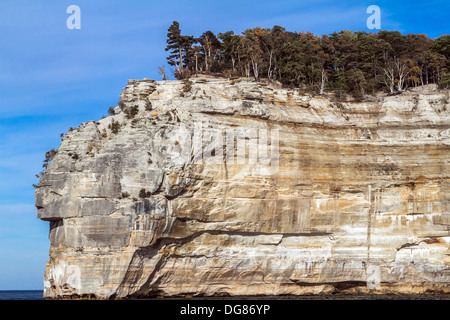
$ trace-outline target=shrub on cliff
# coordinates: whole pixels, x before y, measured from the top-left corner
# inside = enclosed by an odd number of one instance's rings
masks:
[[[182,91],[185,93],[190,92],[192,88],[192,84],[193,84],[191,80],[188,79],[184,79],[183,82],[183,86]]]
[[[113,118],[111,122],[108,126],[109,129],[111,129],[112,133],[117,134],[119,132],[120,128],[121,127],[119,122],[114,120]]]
[[[118,105],[122,110],[124,106],[125,105],[121,98],[119,98],[118,103]]]
[[[126,115],[127,119],[132,119],[138,114],[139,110],[138,106],[133,106],[133,107],[125,109],[124,112]]]
[[[140,190],[139,195],[140,198],[147,198],[151,196],[151,192],[146,190],[145,188],[144,188]]]
[[[38,174],[35,175],[36,178],[40,179],[41,177],[45,172],[49,164],[57,152],[53,147],[52,149],[46,152],[42,167],[43,167],[43,171]],[[37,186],[36,184],[32,184],[33,188],[36,188]]]
[[[46,152],[45,157],[44,163],[43,164],[43,168],[46,169],[48,165],[53,158],[56,154],[57,153],[55,149],[52,148],[50,151]]]

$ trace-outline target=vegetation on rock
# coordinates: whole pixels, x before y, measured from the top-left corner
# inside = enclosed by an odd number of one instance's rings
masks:
[[[445,35],[433,40],[424,34],[411,34],[403,35],[397,31],[381,31],[377,33],[355,32],[347,30],[326,35],[319,36],[309,32],[291,32],[280,26],[275,26],[271,29],[258,27],[245,30],[240,35],[231,31],[215,34],[208,30],[199,37],[182,35],[179,23],[175,20],[168,30],[167,38],[168,64],[172,66],[176,79],[188,79],[190,74],[213,74],[229,77],[253,77],[257,79],[265,78],[271,81],[279,81],[286,86],[300,88],[321,94],[326,90],[348,93],[360,98],[366,94],[384,90],[392,93],[404,90],[409,87],[433,83],[439,84],[443,87],[448,87],[450,82],[450,35]]]

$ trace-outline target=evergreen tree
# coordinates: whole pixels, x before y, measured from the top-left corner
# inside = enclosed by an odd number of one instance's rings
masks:
[[[443,35],[436,39],[432,45],[430,47],[430,51],[435,54],[441,56],[436,58],[441,62],[441,65],[436,69],[440,69],[441,72],[449,72],[450,70],[450,35]]]
[[[301,40],[297,33],[289,32],[284,33],[284,42],[279,51],[280,60],[279,61],[280,69],[279,73],[280,75],[279,79],[282,83],[291,87],[298,87],[305,84],[306,80],[305,76],[306,62],[306,57],[304,53],[306,51],[305,44]]]
[[[225,66],[231,69],[232,73],[236,73],[236,68],[237,62],[239,58],[239,45],[240,39],[238,35],[235,35],[233,31],[229,31],[224,33],[219,33],[218,37],[222,42],[223,54],[223,58]]]
[[[192,46],[195,42],[194,36],[181,35],[180,27],[178,22],[174,21],[168,30],[167,37],[167,46],[165,50],[170,52],[167,58],[169,65],[173,66],[175,70],[174,75],[179,79],[183,79],[186,75],[186,68],[188,68],[189,63],[192,58]]]
[[[169,65],[174,66],[176,72],[182,69],[183,65],[182,49],[183,45],[183,37],[181,36],[181,32],[179,24],[177,21],[173,21],[172,25],[169,27],[167,35],[167,46],[165,51],[170,51],[167,59]]]
[[[346,30],[328,35],[318,36],[308,32],[290,32],[279,26],[268,29],[258,27],[249,29],[239,34],[230,31],[216,35],[211,31],[206,31],[198,38],[181,34],[179,23],[175,20],[168,30],[167,38],[168,64],[174,67],[175,76],[179,79],[185,78],[191,73],[213,72],[228,75],[248,77],[252,75],[257,79],[266,78],[270,81],[279,81],[286,86],[303,88],[322,95],[326,89],[348,93],[359,99],[366,94],[382,90],[393,93],[414,86],[435,83],[448,88],[450,69],[450,36],[445,35],[433,40],[422,34],[412,34],[404,35],[396,31],[381,31],[377,33],[357,32]]]
[[[255,79],[259,79],[259,73],[263,59],[263,52],[261,48],[260,37],[264,31],[260,28],[256,28],[252,29],[247,29],[243,34],[244,36],[241,43],[245,52],[247,53],[247,59],[251,64],[251,68],[253,72]]]
[[[436,53],[443,55],[446,59],[450,59],[450,35],[443,35],[436,39],[431,46],[431,50]]]

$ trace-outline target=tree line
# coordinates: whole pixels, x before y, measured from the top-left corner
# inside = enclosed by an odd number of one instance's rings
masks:
[[[284,86],[301,88],[321,94],[327,90],[351,94],[356,98],[383,90],[393,93],[415,86],[436,83],[443,87],[450,87],[450,35],[444,35],[434,40],[423,34],[411,34],[403,35],[397,31],[381,31],[377,33],[355,32],[347,30],[326,35],[319,36],[309,32],[291,32],[280,26],[269,28],[250,28],[238,35],[231,31],[215,34],[208,30],[199,37],[183,35],[178,22],[174,21],[168,30],[167,37],[168,64],[172,67],[172,72],[177,79],[185,79],[193,75],[209,73],[232,77],[253,77],[257,80],[265,78],[271,81],[280,81]],[[166,70],[160,66],[160,72],[166,80]]]

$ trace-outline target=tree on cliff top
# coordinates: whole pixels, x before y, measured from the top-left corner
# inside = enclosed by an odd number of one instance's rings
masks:
[[[182,64],[182,57],[181,46],[182,40],[180,27],[178,22],[174,21],[168,30],[167,37],[167,46],[165,50],[170,52],[167,58],[169,65],[173,66],[177,69],[181,68]]]
[[[436,39],[431,39],[423,34],[412,34],[404,35],[397,31],[381,31],[377,33],[357,32],[347,30],[320,37],[309,32],[290,32],[279,26],[275,26],[271,29],[259,27],[248,29],[238,35],[231,31],[215,34],[211,31],[206,31],[198,38],[181,34],[179,23],[175,20],[168,30],[166,51],[171,51],[167,59],[174,68],[174,74],[177,79],[183,79],[192,74],[212,71],[215,75],[248,77],[252,75],[257,79],[265,77],[270,81],[278,81],[285,86],[295,87],[320,94],[330,90],[336,93],[347,93],[359,99],[368,93],[374,93],[381,90],[393,93],[415,86],[436,83],[444,87],[449,86],[450,60],[450,35],[444,35]]]
[[[167,35],[167,46],[165,51],[169,51],[169,55],[167,58],[169,64],[175,68],[175,75],[179,75],[177,77],[184,74],[186,59],[190,51],[191,46],[195,41],[193,36],[189,36],[181,35],[181,31],[180,29],[179,22],[173,21],[172,25],[169,27]]]

